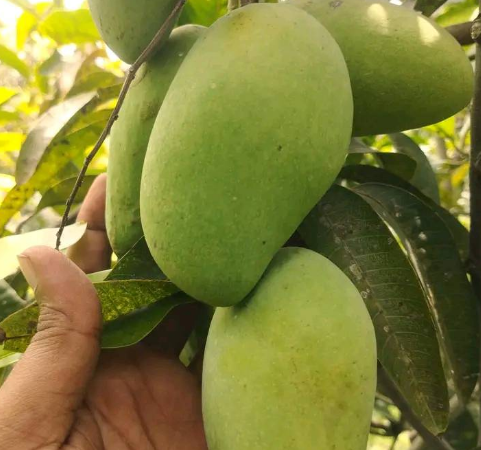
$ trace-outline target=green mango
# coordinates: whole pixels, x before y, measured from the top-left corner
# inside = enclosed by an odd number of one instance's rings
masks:
[[[95,23],[102,37],[107,45],[119,58],[128,63],[133,63],[147,46],[175,8],[178,0],[88,0],[91,13]],[[176,22],[176,17],[169,25],[163,39],[159,44],[159,48],[167,39]]]
[[[293,6],[274,4],[253,4],[236,10],[217,21],[197,42],[181,67],[170,88],[152,131],[142,175],[140,202],[142,223],[147,243],[156,262],[170,279],[192,297],[215,306],[236,304],[250,292],[275,254],[333,182],[345,160],[352,126],[352,96],[347,68],[339,48],[327,31],[310,15]]]
[[[295,5],[308,12],[321,22],[337,41],[345,57],[351,78],[354,101],[354,116],[353,135],[358,136],[396,132],[420,127],[440,121],[458,112],[470,102],[473,91],[473,69],[462,48],[450,34],[430,19],[413,10],[384,1],[374,0],[286,0],[290,4]]]
[[[203,34],[205,27],[194,25],[185,25],[174,30],[167,43],[157,55],[142,66],[126,97],[117,121],[112,128],[107,176],[106,226],[110,242],[115,253],[120,256],[126,253],[143,235],[141,223],[139,202],[141,173],[148,142],[156,117],[169,87],[186,55],[199,36]]]
[[[260,282],[246,300],[230,308],[217,308],[208,335],[203,368],[203,418],[209,450],[366,450],[376,386],[376,345],[373,325],[362,298],[347,276],[329,260],[311,250],[296,248],[284,248],[278,252]]]

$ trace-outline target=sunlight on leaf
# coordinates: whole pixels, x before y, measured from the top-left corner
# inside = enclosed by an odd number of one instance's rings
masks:
[[[19,235],[14,235],[6,237],[0,239],[0,278],[4,278],[17,270],[18,266],[17,256],[25,250],[33,246],[40,245],[55,248],[57,228],[39,230]],[[65,228],[62,240],[62,249],[69,247],[78,241],[82,236],[86,229],[86,224],[79,222]]]
[[[94,23],[90,12],[86,9],[81,9],[70,11],[53,11],[45,20],[40,23],[39,31],[42,35],[47,36],[54,40],[58,45],[73,44],[83,44],[93,42],[100,40],[100,36]]]
[[[70,121],[77,115],[82,114],[82,108],[86,106],[95,96],[95,92],[92,92],[80,95],[53,107],[40,117],[28,135],[23,145],[18,158],[16,168],[16,179],[18,184],[21,185],[28,181],[33,174],[43,154],[52,141],[61,131],[64,127],[67,128]],[[61,135],[66,135],[66,129]],[[58,136],[58,140],[63,136]]]
[[[22,133],[10,132],[0,132],[0,152],[6,152],[19,151],[22,144],[26,136]]]

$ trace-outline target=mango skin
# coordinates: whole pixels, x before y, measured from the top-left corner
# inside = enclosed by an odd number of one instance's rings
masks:
[[[388,133],[417,128],[446,119],[465,107],[471,101],[473,90],[473,69],[462,48],[450,34],[430,19],[412,10],[383,1],[371,0],[288,0],[289,4],[296,5],[311,14],[322,23],[337,41],[345,57],[351,78],[354,100],[354,136]]]
[[[140,216],[140,183],[143,164],[150,135],[158,112],[169,87],[185,57],[194,43],[206,31],[205,27],[194,25],[185,25],[174,30],[164,48],[148,62],[142,66],[126,97],[118,119],[112,128],[107,177],[106,226],[109,240],[114,251],[118,256],[124,255],[143,235]]]
[[[347,276],[329,260],[312,251],[298,248],[284,248],[277,254],[260,282],[245,301],[230,308],[217,308],[210,328],[205,352],[203,372],[203,418],[209,450],[366,450],[376,386],[376,342],[372,323],[362,298]]]
[[[88,0],[90,10],[95,23],[103,39],[107,45],[119,58],[128,63],[133,63],[147,46],[166,20],[178,1],[175,0]],[[176,21],[175,17],[170,26],[166,31],[164,39],[159,44],[159,48],[165,43]]]
[[[152,131],[142,175],[141,194],[141,219],[147,243],[156,262],[172,281],[192,297],[215,306],[225,306],[237,303],[250,292],[279,248],[283,245],[335,179],[345,159],[352,125],[352,98],[347,68],[337,44],[318,22],[300,9],[288,5],[256,4],[238,9],[217,21],[196,43],[182,65],[169,90]]]

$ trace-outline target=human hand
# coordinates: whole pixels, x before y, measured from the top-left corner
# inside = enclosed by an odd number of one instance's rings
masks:
[[[148,341],[129,348],[109,351],[100,351],[99,344],[101,321],[99,302],[95,290],[80,268],[92,272],[107,269],[110,258],[110,250],[105,232],[104,212],[105,196],[105,177],[99,177],[92,187],[79,214],[79,219],[87,221],[88,229],[81,241],[68,252],[77,265],[55,250],[43,247],[34,247],[24,252],[19,258],[22,270],[35,292],[40,308],[38,331],[26,352],[0,390],[0,448],[16,450],[51,450],[55,449],[88,450],[206,450],[201,411],[200,383],[196,376],[179,362],[178,356],[194,323],[197,306],[178,308],[153,332]]]

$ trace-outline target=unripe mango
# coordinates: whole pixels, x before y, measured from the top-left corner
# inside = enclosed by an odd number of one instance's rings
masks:
[[[88,0],[89,5],[92,16],[101,35],[107,45],[119,58],[128,63],[133,63],[147,46],[175,8],[177,0]],[[159,44],[159,48],[167,39],[176,21],[175,17],[167,28],[163,40]]]
[[[325,29],[308,14],[293,6],[273,4],[255,4],[238,9],[217,21],[195,44],[171,85],[152,131],[142,175],[141,194],[141,217],[147,243],[156,262],[170,279],[192,297],[213,305],[232,305],[244,298],[257,282],[274,255],[290,236],[335,179],[345,159],[352,125],[352,98],[347,68],[338,46]]]
[[[310,13],[323,24],[337,41],[345,57],[351,78],[354,100],[354,115],[353,136],[396,132],[419,127],[438,122],[456,113],[469,103],[473,90],[473,69],[462,48],[450,34],[431,20],[415,11],[380,0],[286,0],[290,4],[295,5]]]
[[[376,386],[376,342],[371,320],[360,294],[344,273],[326,258],[310,250],[294,248],[284,248],[278,252],[263,277],[254,290],[242,303],[229,308],[218,308],[214,315],[206,345],[203,373],[203,418],[209,450],[366,450]]]
[[[126,97],[117,121],[112,128],[108,167],[106,213],[106,226],[110,242],[115,253],[120,256],[126,253],[143,235],[140,217],[140,182],[143,164],[150,135],[158,112],[169,87],[185,57],[194,43],[207,28],[195,25],[185,25],[174,30],[164,48],[152,59],[142,66]]]

